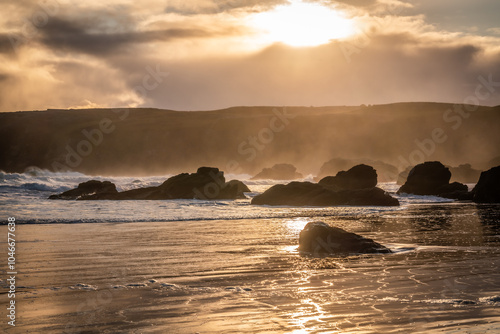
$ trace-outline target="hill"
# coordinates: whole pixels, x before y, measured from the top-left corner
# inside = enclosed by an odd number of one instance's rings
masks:
[[[381,160],[396,166],[401,170],[407,165],[429,160],[439,160],[448,165],[456,166],[463,163],[482,165],[500,155],[500,107],[482,107],[435,103],[397,103],[398,104],[349,107],[236,107],[222,110],[191,112],[154,109],[101,109],[26,111],[0,114],[0,169],[9,172],[21,172],[32,166],[52,170],[74,170],[89,174],[112,175],[131,175],[162,174],[192,171],[203,165],[217,167],[227,172],[252,174],[267,166],[285,162],[294,164],[300,172],[316,175],[323,163],[333,158]]]

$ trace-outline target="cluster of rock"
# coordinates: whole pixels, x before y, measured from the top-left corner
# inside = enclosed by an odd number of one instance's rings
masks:
[[[470,164],[462,164],[456,167],[445,166],[451,171],[451,180],[456,182],[467,183],[477,183],[480,176],[481,172],[480,170],[473,169]],[[413,166],[408,166],[404,171],[400,172],[397,180],[397,184],[402,185],[405,183],[411,170],[415,167]]]
[[[469,194],[467,186],[458,182],[450,183],[451,173],[442,163],[436,161],[432,162],[426,162],[413,167],[410,172],[404,185],[398,190],[398,194],[405,193],[419,195],[432,195],[454,199],[468,199]]]
[[[398,174],[398,168],[392,165],[382,161],[377,160],[365,159],[353,159],[333,158],[322,165],[315,180],[318,181],[327,176],[334,175],[338,172],[344,170],[348,170],[354,166],[362,164],[366,164],[372,166],[377,171],[378,175],[378,180],[381,182],[392,182],[397,180]]]
[[[399,206],[399,201],[383,190],[377,187],[377,173],[373,167],[365,165],[357,165],[347,171],[340,171],[334,176],[327,176],[317,183],[296,181],[285,184],[274,185],[263,193],[254,197],[250,203],[256,205],[323,206],[336,206],[340,205],[357,206]],[[216,200],[245,198],[245,192],[251,191],[243,182],[236,180],[226,182],[223,172],[216,168],[200,167],[195,174],[184,173],[171,177],[159,186],[140,188],[119,192],[114,184],[108,181],[92,180],[79,184],[77,188],[49,197],[49,199],[78,200],[159,200],[182,199],[211,199]],[[423,163],[412,168],[403,186],[398,190],[397,194],[431,195],[460,200],[472,200],[478,203],[500,203],[500,166],[481,173],[479,180],[473,190],[469,191],[466,185],[456,182],[450,183],[451,175],[450,169],[437,161]],[[285,167],[285,170],[296,172],[294,168]],[[278,167],[273,170],[277,171],[283,167]]]
[[[478,203],[500,203],[500,166],[491,169],[481,173],[479,180],[473,190],[469,192],[466,185],[456,182],[450,183],[451,173],[448,167],[439,162],[435,161],[433,162],[426,162],[418,165],[412,168],[409,173],[406,181],[402,187],[398,190],[398,194],[405,193],[419,195],[433,195],[446,198],[462,200],[472,200]]]
[[[279,180],[294,180],[303,178],[303,175],[300,173],[298,173],[296,167],[290,164],[276,164],[270,168],[265,168],[259,173],[252,178],[252,180],[262,179]]]
[[[299,251],[316,255],[335,254],[346,254],[359,253],[365,254],[376,253],[393,253],[390,249],[372,240],[353,233],[351,233],[339,228],[330,226],[323,222],[311,222],[306,225],[299,235]]]
[[[305,182],[292,182],[286,185],[280,184],[273,186],[263,193],[254,197],[251,204],[260,205],[274,205],[309,206],[333,206],[340,205],[363,206],[398,206],[400,202],[381,189],[376,187],[377,183],[377,173],[372,167],[364,165],[360,165],[352,168],[346,172],[342,171],[338,173],[335,177],[330,176],[323,179],[317,183]]]
[[[77,188],[65,192],[57,195],[50,196],[49,199],[81,200],[159,200],[182,199],[232,199],[245,198],[244,192],[251,192],[243,182],[236,180],[226,182],[223,172],[216,168],[204,167],[200,167],[197,172],[192,174],[184,173],[171,177],[159,186],[134,189],[122,192],[118,192],[115,185],[108,181],[99,181],[93,180],[79,184]]]

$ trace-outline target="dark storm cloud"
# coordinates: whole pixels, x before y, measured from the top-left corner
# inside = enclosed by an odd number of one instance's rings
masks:
[[[250,12],[255,11],[265,11],[277,5],[289,3],[287,0],[272,0],[264,2],[257,0],[225,0],[209,2],[202,5],[193,2],[178,0],[180,1],[170,1],[165,10],[166,13],[174,13],[188,16],[202,14],[214,14],[226,12],[237,9],[245,9]]]
[[[42,36],[40,40],[43,44],[52,49],[57,50],[75,51],[95,55],[104,55],[118,51],[123,51],[125,47],[143,43],[156,42],[163,42],[175,39],[188,38],[203,38],[217,36],[219,34],[206,30],[187,28],[182,29],[177,28],[149,31],[139,31],[102,33],[98,32],[89,32],[90,28],[81,22],[75,21],[71,21],[61,18],[52,18],[48,24],[40,29]],[[232,32],[225,32],[222,34],[227,34]]]
[[[7,34],[0,34],[0,54],[10,54],[14,52],[14,49],[9,35]]]

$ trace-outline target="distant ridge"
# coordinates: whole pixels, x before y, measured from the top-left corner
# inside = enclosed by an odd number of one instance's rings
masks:
[[[466,162],[482,166],[499,156],[500,136],[498,129],[500,122],[500,107],[471,106],[426,102],[410,102],[368,106],[296,107],[246,106],[207,111],[192,112],[153,108],[63,109],[49,109],[45,111],[27,111],[0,113],[0,169],[9,172],[21,172],[32,166],[52,170],[73,170],[89,174],[126,175],[162,174],[194,171],[200,165],[215,166],[232,174],[243,173],[254,174],[264,167],[283,162],[290,163],[306,174],[316,175],[323,163],[337,157],[352,159],[363,158],[387,162],[399,168],[418,160],[438,160],[453,167]]]

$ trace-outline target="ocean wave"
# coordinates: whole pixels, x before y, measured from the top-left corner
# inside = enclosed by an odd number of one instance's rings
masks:
[[[158,186],[173,175],[142,177],[123,177],[93,176],[87,175],[77,172],[53,172],[46,170],[32,168],[24,173],[7,173],[0,170],[0,186],[9,187],[13,189],[18,188],[22,190],[48,191],[59,192],[65,191],[77,187],[79,183],[85,182],[91,180],[110,181],[116,184],[118,190],[121,191],[144,187]]]
[[[64,216],[58,215],[62,213],[56,207],[44,217],[29,218],[19,215],[15,218],[18,224],[76,224],[99,223],[134,223],[157,222],[200,221],[231,220],[274,219],[281,219],[305,217],[313,219],[332,217],[363,216],[376,215],[388,208],[382,207],[330,207],[324,208],[310,207],[256,207],[243,203],[227,203],[219,202],[208,205],[201,204],[194,206],[187,206],[177,202],[176,208],[161,206],[156,206],[158,213],[148,209],[155,207],[149,203],[143,212],[137,212],[134,208],[128,209],[135,214],[118,216],[112,212],[108,213],[109,208],[96,207],[92,208],[86,207],[86,211],[76,207],[82,218],[75,219],[73,214],[68,218],[69,211]],[[6,225],[6,221],[0,224]],[[119,207],[116,211],[120,211]]]
[[[33,182],[35,183],[24,183],[20,185],[20,189],[21,188],[28,190],[57,192],[62,192],[70,189],[69,187],[61,186],[53,186],[46,184]]]

